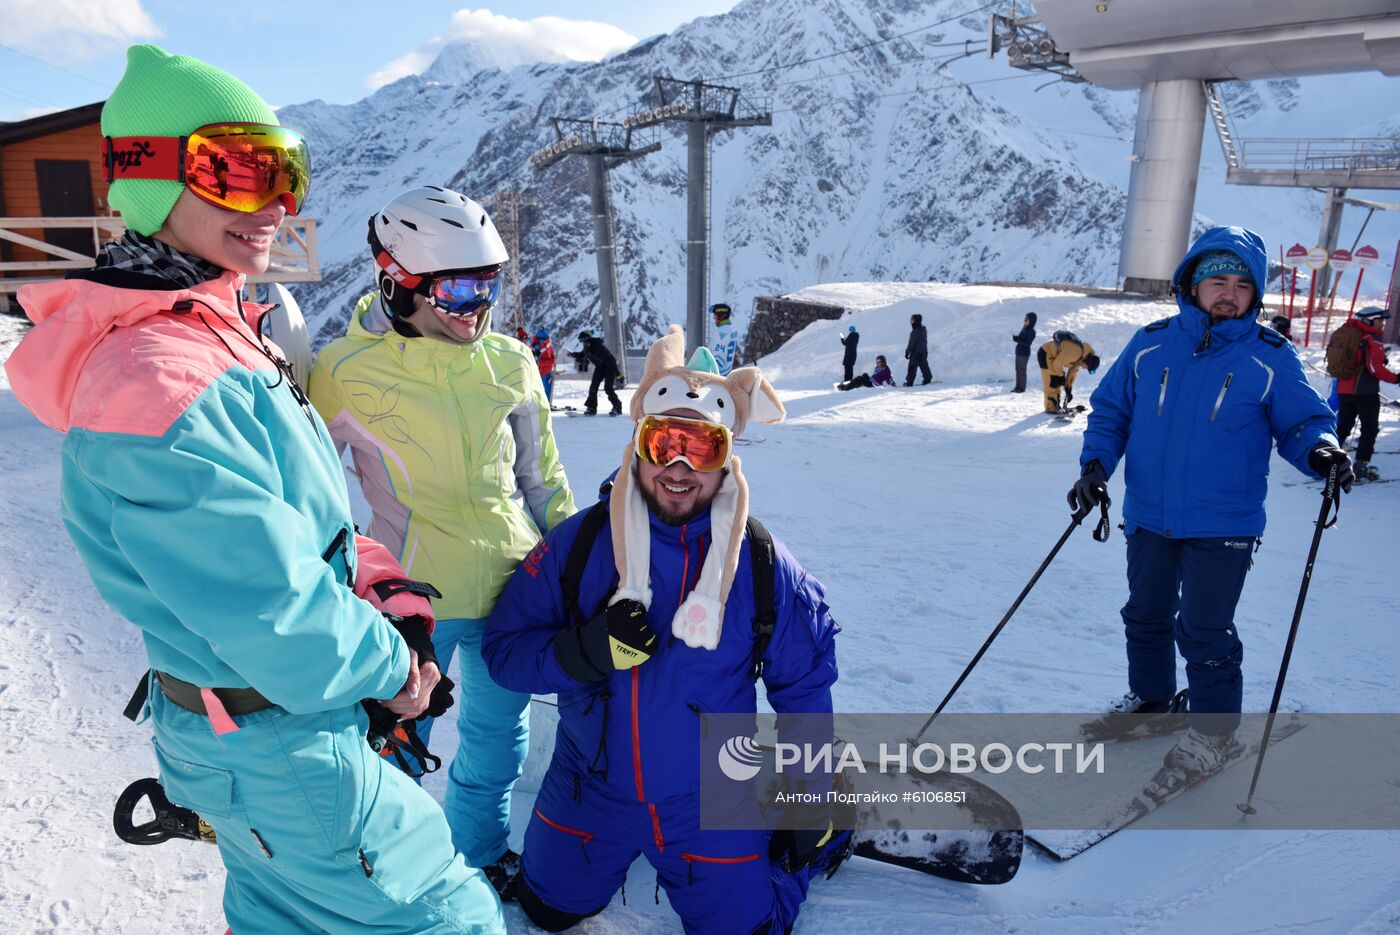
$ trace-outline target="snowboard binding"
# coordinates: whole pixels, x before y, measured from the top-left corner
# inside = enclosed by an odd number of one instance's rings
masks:
[[[155,845],[174,838],[198,841],[212,844],[217,842],[214,829],[194,812],[170,802],[158,780],[150,777],[134,781],[119,796],[114,810],[113,821],[115,832],[122,841],[136,845]],[[134,824],[134,812],[144,798],[148,800],[155,817],[139,825]]]

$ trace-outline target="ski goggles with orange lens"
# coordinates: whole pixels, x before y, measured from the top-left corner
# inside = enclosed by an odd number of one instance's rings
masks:
[[[310,181],[310,162],[306,141],[298,132],[279,126],[251,123],[223,123],[204,126],[183,137],[133,136],[103,138],[104,178],[109,182],[125,179],[168,180],[181,182],[198,197],[215,206],[244,213],[253,213],[280,199],[290,216],[299,213],[305,200]]]
[[[709,473],[721,470],[729,463],[733,445],[732,434],[726,426],[708,421],[674,416],[646,415],[638,424],[635,435],[635,449],[638,456],[648,463],[662,468],[681,460],[697,472]]]
[[[490,308],[497,302],[503,286],[498,268],[485,271],[439,276],[429,281],[428,298],[434,306],[446,313],[465,316]]]

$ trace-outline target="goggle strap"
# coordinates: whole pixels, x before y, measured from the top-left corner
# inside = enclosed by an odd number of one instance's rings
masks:
[[[102,160],[105,181],[109,183],[122,179],[185,181],[185,162],[183,158],[187,137],[160,137],[144,136],[104,137],[102,143]]]
[[[411,290],[416,289],[423,281],[423,277],[409,273],[400,266],[387,251],[381,248],[375,257],[377,265],[387,273],[395,283]]]

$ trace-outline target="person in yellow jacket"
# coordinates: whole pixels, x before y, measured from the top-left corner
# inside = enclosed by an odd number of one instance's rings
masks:
[[[1044,387],[1044,412],[1055,413],[1062,411],[1060,392],[1063,387],[1065,394],[1063,407],[1068,407],[1073,397],[1072,388],[1080,368],[1084,367],[1092,374],[1097,370],[1100,360],[1091,344],[1079,339],[1072,331],[1057,330],[1049,341],[1040,347],[1037,354]]]
[[[547,532],[575,512],[575,504],[556,449],[548,401],[531,351],[517,340],[490,331],[490,312],[500,293],[502,266],[509,258],[489,216],[479,204],[445,188],[423,187],[400,194],[371,218],[369,237],[378,288],[356,304],[346,334],[322,350],[310,378],[310,397],[340,449],[351,448],[355,474],[373,514],[369,532],[395,552],[407,573],[442,590],[433,641],[444,672],[460,648],[459,747],[450,769],[444,806],[454,841],[470,866],[482,867],[502,895],[508,895],[519,857],[508,849],[510,791],[521,771],[528,744],[528,694],[504,690],[489,677],[479,650],[487,616],[515,569]],[[418,728],[426,742],[431,723]]]

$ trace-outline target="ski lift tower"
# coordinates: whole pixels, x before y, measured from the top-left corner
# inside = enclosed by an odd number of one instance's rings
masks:
[[[594,226],[595,255],[598,269],[600,308],[604,341],[616,351],[620,376],[627,380],[625,333],[618,298],[613,212],[607,177],[608,170],[660,149],[660,143],[653,140],[636,145],[633,128],[598,118],[551,118],[556,134],[556,141],[528,158],[529,166],[540,172],[571,155],[587,156],[590,195]]]
[[[635,129],[672,121],[688,123],[687,220],[687,355],[706,343],[709,259],[710,199],[711,186],[709,141],[712,135],[721,130],[750,126],[768,126],[772,124],[772,114],[766,101],[760,106],[752,106],[743,99],[740,89],[709,83],[701,79],[686,81],[664,76],[655,76],[658,106],[627,116],[624,126]]]

